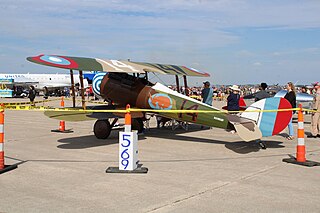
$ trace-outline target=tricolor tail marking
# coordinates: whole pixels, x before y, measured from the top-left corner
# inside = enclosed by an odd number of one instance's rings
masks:
[[[286,128],[292,116],[292,111],[285,111],[263,112],[248,112],[248,111],[260,109],[258,110],[271,110],[286,109],[291,108],[290,103],[286,99],[282,98],[277,98],[273,97],[275,98],[270,98],[264,99],[254,103],[248,107],[246,111],[241,114],[241,117],[247,118],[252,120],[256,122],[258,126],[262,133],[262,136],[265,137],[274,135],[279,134],[282,130]]]

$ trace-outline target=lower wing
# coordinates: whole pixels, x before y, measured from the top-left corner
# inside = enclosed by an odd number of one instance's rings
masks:
[[[105,105],[100,105],[98,106],[89,106],[85,109],[90,110],[94,110],[96,111],[92,112],[81,111],[82,108],[62,108],[66,110],[64,111],[45,111],[44,114],[48,117],[54,119],[68,121],[74,122],[92,120],[104,120],[112,118],[124,118],[125,114],[126,113],[120,112],[105,112],[102,110],[124,110],[124,108],[116,108],[115,106]],[[137,118],[142,117],[145,115],[141,112],[130,112],[132,118]],[[76,110],[78,109],[79,111]]]

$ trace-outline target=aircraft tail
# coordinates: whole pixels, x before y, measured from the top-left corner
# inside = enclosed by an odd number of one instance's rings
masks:
[[[277,97],[267,98],[256,102],[249,106],[245,111],[241,113],[238,120],[234,117],[228,116],[229,121],[233,124],[238,134],[243,140],[248,141],[259,139],[262,137],[266,137],[278,134],[284,129],[286,128],[288,124],[292,117],[292,111],[276,111],[279,109],[285,109],[292,108],[291,104],[285,99]],[[257,111],[259,110],[270,110],[265,112]],[[252,112],[256,111],[258,112]]]

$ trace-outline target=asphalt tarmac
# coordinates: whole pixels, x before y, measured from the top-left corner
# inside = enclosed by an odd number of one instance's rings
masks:
[[[94,121],[66,123],[66,129],[72,129],[73,133],[55,133],[50,131],[59,127],[59,121],[45,117],[42,112],[28,111],[14,111],[6,110],[5,115],[5,164],[19,164],[17,169],[0,175],[0,212],[139,212],[320,212],[320,167],[307,167],[281,162],[290,155],[295,155],[297,140],[289,141],[285,138],[287,130],[276,136],[264,138],[268,148],[263,150],[254,142],[243,142],[237,134],[232,134],[222,129],[213,128],[201,130],[200,126],[190,125],[188,131],[178,128],[174,131],[169,127],[162,129],[156,129],[155,118],[151,118],[150,123],[151,128],[141,135],[138,142],[140,163],[149,169],[148,174],[111,174],[105,172],[108,167],[118,166],[118,130],[112,132],[108,140],[99,140],[94,137],[92,129]],[[320,162],[320,138],[312,139],[305,137],[307,153],[307,159]],[[306,114],[305,131],[307,135],[310,130],[310,116]],[[214,105],[221,107],[224,103],[215,100]],[[2,99],[0,100],[14,102],[18,99]],[[58,106],[59,101],[49,103]],[[295,132],[298,124],[294,122]],[[72,106],[67,100],[66,106]]]

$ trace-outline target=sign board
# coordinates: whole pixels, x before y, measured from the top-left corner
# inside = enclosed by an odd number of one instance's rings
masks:
[[[137,131],[133,131],[131,132],[119,132],[119,170],[135,170],[138,166],[138,147],[137,143],[138,139]]]
[[[0,97],[13,97],[13,90],[7,89],[3,90],[0,90]]]
[[[11,84],[15,81],[12,79],[1,79],[0,77],[0,84]]]

